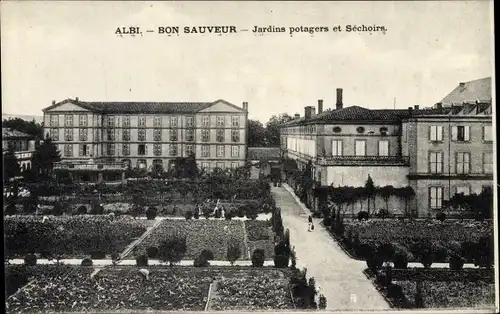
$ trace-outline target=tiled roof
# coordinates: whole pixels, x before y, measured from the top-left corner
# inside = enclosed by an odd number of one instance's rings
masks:
[[[2,138],[30,138],[31,136],[22,132],[13,129],[7,128],[2,128]]]
[[[280,148],[278,147],[249,147],[247,156],[248,160],[272,160],[279,159],[280,157]]]
[[[70,99],[67,99],[63,101],[46,108],[43,110],[45,111],[49,110],[58,105],[69,102],[77,104],[86,109],[104,113],[172,113],[193,113],[208,108],[216,102],[99,102],[78,101]],[[222,100],[217,100],[217,102]]]
[[[492,82],[491,76],[486,78],[484,78],[462,83],[459,84],[456,88],[440,101],[444,106],[450,106],[453,104],[461,104],[465,102],[474,102],[478,101],[482,102],[491,101],[492,97],[492,92],[491,88]]]

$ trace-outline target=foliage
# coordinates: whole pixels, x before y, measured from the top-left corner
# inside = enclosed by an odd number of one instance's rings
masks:
[[[376,190],[374,183],[370,175],[368,175],[368,178],[365,184],[364,190],[364,194],[365,194],[368,201],[368,206],[367,210],[368,212],[368,216],[370,213],[370,202],[373,198],[375,196]]]
[[[239,259],[241,257],[242,251],[237,239],[231,239],[228,241],[227,250],[227,260],[233,265],[235,261]]]
[[[462,270],[464,265],[465,261],[461,256],[453,255],[451,256],[450,257],[449,264],[449,268],[452,270]]]
[[[87,210],[86,206],[82,205],[80,206],[79,206],[77,210],[77,214],[87,214]]]
[[[369,218],[369,216],[368,212],[364,211],[360,211],[357,216],[359,221],[366,220],[370,219]]]
[[[150,258],[156,258],[158,255],[158,248],[153,246],[146,248],[146,255]]]
[[[493,209],[493,191],[491,187],[487,187],[479,194],[473,193],[468,195],[464,195],[463,193],[456,194],[450,199],[444,202],[444,207],[456,211],[461,211],[461,218],[475,218],[478,220],[489,219],[492,217]]]
[[[28,121],[17,117],[12,119],[3,119],[2,126],[3,128],[7,128],[19,131],[26,134],[31,136],[36,139],[43,139],[43,125],[35,121],[36,120]]]
[[[255,267],[261,267],[264,265],[265,257],[265,253],[263,249],[257,249],[253,252],[251,262],[252,260],[252,266]]]
[[[36,177],[46,178],[50,176],[52,172],[54,163],[61,161],[61,156],[56,146],[52,141],[48,134],[47,135],[42,144],[36,147],[35,151],[32,156],[31,161],[32,169]]]
[[[25,256],[24,260],[24,264],[28,266],[33,266],[37,264],[37,258],[35,254],[29,254]]]
[[[157,208],[153,207],[149,207],[146,211],[146,216],[148,220],[154,220],[156,218],[157,212]]]
[[[161,262],[169,262],[171,266],[181,261],[187,251],[186,238],[179,235],[173,235],[161,243],[158,249],[158,256]]]
[[[193,216],[193,212],[191,211],[187,211],[185,214],[185,219],[187,220],[191,220]]]
[[[440,212],[436,214],[436,219],[441,222],[444,222],[446,219],[446,214],[444,212]]]
[[[3,155],[3,174],[4,182],[8,182],[11,178],[14,178],[20,175],[21,171],[19,163],[14,153],[14,149],[13,148],[9,148]]]
[[[81,266],[87,266],[85,267],[93,266],[93,262],[91,258],[84,258],[81,263]]]
[[[325,296],[322,293],[319,297],[319,306],[318,304],[319,309],[325,309],[327,305],[327,301]]]
[[[136,258],[136,265],[140,267],[148,266],[148,256],[144,254],[141,255],[137,257]]]

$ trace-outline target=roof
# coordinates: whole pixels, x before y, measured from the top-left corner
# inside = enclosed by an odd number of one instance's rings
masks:
[[[8,128],[2,128],[2,138],[30,138],[33,137],[29,135],[20,131]]]
[[[211,102],[92,102],[68,99],[65,100],[43,109],[44,112],[65,103],[74,103],[88,110],[104,113],[164,113],[168,114],[175,113],[194,113],[207,108],[218,102],[223,102],[241,110],[243,109],[221,99]]]
[[[459,85],[439,102],[446,106],[450,106],[453,104],[461,104],[465,102],[474,102],[478,101],[483,102],[492,101],[492,80],[490,76],[485,78],[479,79],[467,82],[459,83]]]
[[[249,147],[247,156],[248,160],[268,160],[279,159],[280,157],[280,148],[278,147]]]

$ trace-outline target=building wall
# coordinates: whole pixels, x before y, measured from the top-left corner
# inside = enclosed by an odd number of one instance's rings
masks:
[[[366,167],[362,166],[331,166],[326,169],[327,178],[326,179],[326,185],[341,186],[348,186],[359,187],[364,186],[368,178],[368,175],[370,175],[376,186],[380,186],[391,185],[395,187],[403,187],[408,185],[408,181],[407,177],[408,173],[408,167],[402,166],[398,167],[394,166],[387,167],[379,166]]]

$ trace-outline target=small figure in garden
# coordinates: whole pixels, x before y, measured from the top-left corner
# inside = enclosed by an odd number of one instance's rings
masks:
[[[143,279],[143,282],[147,281],[149,278],[149,271],[146,269],[140,269],[139,272],[141,275]]]
[[[313,230],[314,226],[313,228],[313,221],[311,216],[309,214],[308,221],[308,230],[309,232]]]

